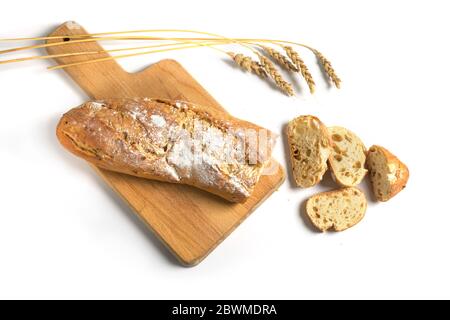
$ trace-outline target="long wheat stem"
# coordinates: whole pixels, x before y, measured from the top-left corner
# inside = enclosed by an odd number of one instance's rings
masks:
[[[93,42],[97,41],[120,40],[153,40],[157,41],[164,40],[170,40],[181,41],[185,40],[214,41],[219,41],[221,42],[225,40],[239,44],[254,44],[258,45],[260,43],[285,44],[295,45],[304,47],[316,54],[317,50],[305,44],[285,40],[273,39],[251,38],[230,38],[222,37],[218,35],[210,33],[196,31],[196,33],[221,37],[222,38],[188,37],[160,37],[138,36],[130,36],[124,37],[120,36],[114,37],[95,37],[99,35],[110,35],[131,33],[167,31],[165,32],[195,32],[193,31],[173,29],[164,29],[160,30],[141,30],[117,32],[111,32],[77,35],[48,36],[46,37],[22,38],[6,38],[0,39],[0,42],[31,41],[63,39],[69,38],[72,41],[65,41],[29,46],[20,47],[6,50],[1,50],[0,54],[24,50],[44,48],[55,46],[66,45],[73,43]],[[245,46],[254,52],[256,52],[250,46]],[[81,39],[79,40],[72,40],[74,39]]]
[[[155,50],[148,51],[129,54],[119,55],[96,59],[78,62],[48,67],[49,70],[53,70],[65,68],[69,67],[74,66],[82,65],[91,63],[100,62],[118,59],[136,56],[149,54],[163,52],[180,50],[193,48],[208,47],[215,49],[223,53],[227,54],[227,52],[223,50],[213,47],[214,44],[193,44],[193,45],[177,47],[167,49]]]
[[[156,33],[160,32],[191,33],[207,35],[212,36],[219,40],[222,39],[229,39],[238,42],[257,42],[280,43],[286,43],[299,45],[313,50],[314,49],[304,44],[281,40],[250,38],[228,38],[218,34],[195,30],[177,29],[144,29],[142,30],[134,30],[124,31],[108,32],[74,35],[66,36],[68,35],[54,36],[33,37],[15,38],[0,38],[0,42],[32,41],[48,40],[63,39],[68,37],[72,39],[82,38],[99,37],[108,39],[108,37],[103,37],[106,36],[136,33]],[[162,38],[156,37],[143,36],[138,37],[130,36],[125,37],[111,37],[117,40],[121,39],[126,40],[156,40]],[[210,40],[210,38],[190,38],[197,40]],[[182,39],[178,38],[170,38],[173,39]],[[169,37],[164,39],[170,39]]]
[[[99,36],[103,37],[107,35],[117,35],[135,33],[149,33],[166,32],[187,33],[191,33],[207,35],[223,39],[229,39],[238,42],[249,42],[247,41],[256,42],[281,43],[297,44],[296,45],[302,46],[311,50],[315,50],[314,49],[304,44],[282,40],[262,39],[250,39],[228,38],[218,34],[207,32],[195,30],[179,29],[144,29],[142,30],[135,30],[123,31],[109,32],[95,33],[80,35],[71,35],[70,38],[74,39],[75,38],[98,37]],[[62,35],[60,36],[29,37],[25,38],[0,38],[0,42],[28,41],[48,40],[57,39],[63,39],[69,37],[67,36]],[[117,40],[120,38],[125,40],[134,40],[156,39],[155,37],[138,37],[128,36],[126,37],[113,37]],[[209,40],[204,38],[199,40]],[[252,50],[254,49],[248,48]]]
[[[118,37],[86,38],[81,38],[77,40],[73,40],[72,37],[65,36],[63,38],[71,40],[69,41],[56,42],[25,46],[2,50],[0,50],[0,54],[4,54],[9,53],[34,49],[38,49],[54,47],[79,43],[84,43],[104,41],[127,40],[143,40],[166,41],[183,41],[187,42],[192,41],[213,41],[229,43],[230,42],[234,42],[234,40],[229,40],[210,38],[187,38],[175,37],[177,38],[169,37],[154,37],[150,38],[134,37]]]
[[[154,48],[162,47],[166,47],[180,45],[186,45],[191,43],[189,42],[180,42],[178,43],[174,43],[154,45],[147,46],[131,47],[114,49],[89,51],[77,52],[57,54],[50,55],[34,56],[12,59],[8,60],[0,60],[0,64],[4,64],[17,62],[21,62],[33,60],[41,60],[75,56],[90,55],[105,53],[120,52],[126,51],[130,51]],[[219,43],[214,42],[212,43],[202,43],[202,45],[222,45]]]

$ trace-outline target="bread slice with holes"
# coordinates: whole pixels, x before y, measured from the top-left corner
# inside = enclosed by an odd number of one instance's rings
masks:
[[[296,185],[302,187],[311,187],[319,183],[327,169],[327,163],[331,150],[331,142],[327,127],[317,118],[313,116],[308,115],[298,117],[289,122],[286,130],[287,138],[290,150],[290,155],[293,175]]]
[[[306,212],[313,225],[323,232],[331,229],[335,231],[343,231],[357,224],[364,218],[367,206],[367,201],[363,192],[356,188],[352,187],[348,187],[315,195],[308,200],[306,206]]]
[[[409,171],[406,165],[399,160],[396,156],[386,149],[380,146],[374,145],[369,150],[367,156],[367,165],[369,170],[373,191],[375,196],[378,201],[387,201],[393,197],[406,187],[407,182],[409,178]]]
[[[336,182],[343,186],[349,187],[359,185],[367,173],[365,168],[366,156],[366,149],[361,139],[348,129],[341,127],[336,126],[328,128],[330,133],[333,145],[329,161],[330,167]]]

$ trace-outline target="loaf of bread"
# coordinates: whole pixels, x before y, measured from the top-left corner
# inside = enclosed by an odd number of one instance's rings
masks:
[[[374,145],[369,149],[367,157],[367,165],[369,169],[372,186],[374,194],[378,201],[386,202],[404,189],[409,178],[409,171],[406,165],[402,162],[388,150],[380,146]]]
[[[366,155],[366,149],[364,144],[358,136],[346,128],[336,126],[328,128],[330,133],[333,144],[332,151],[329,160],[331,170],[336,181],[338,183],[342,186],[357,186],[363,179],[368,171],[365,169]]]
[[[327,169],[327,163],[331,150],[331,142],[327,127],[316,117],[307,115],[298,117],[289,122],[286,130],[287,138],[290,150],[290,156],[294,179],[297,185],[304,188],[313,186],[319,183]]]
[[[367,201],[363,192],[356,188],[352,187],[348,187],[328,192],[320,193],[311,197],[307,202],[306,207],[306,212],[313,225],[323,232],[333,228],[336,231],[343,231],[355,225],[362,220],[365,215],[367,205]]]
[[[114,99],[88,102],[70,111],[63,116],[57,128],[57,137],[64,147],[74,154],[101,168],[140,177],[174,183],[191,185],[215,194],[233,202],[244,202],[251,194],[263,171],[265,165],[270,159],[276,136],[268,130],[248,122],[234,118],[224,112],[208,110],[190,103],[157,99],[138,98],[134,99]]]

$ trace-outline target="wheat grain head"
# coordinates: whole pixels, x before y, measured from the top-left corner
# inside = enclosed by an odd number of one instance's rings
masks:
[[[266,78],[268,76],[266,72],[259,62],[255,61],[251,58],[242,54],[236,54],[232,52],[230,52],[226,53],[230,56],[237,65],[248,72],[251,72],[258,75],[258,76]]]
[[[285,69],[289,71],[298,72],[298,68],[285,56],[283,54],[272,48],[264,46],[261,46],[266,53],[271,57],[281,66]]]
[[[337,88],[340,88],[341,80],[337,75],[329,60],[324,57],[322,53],[317,50],[314,49],[313,51],[316,56],[322,65],[326,73],[331,80]]]
[[[274,81],[277,86],[284,92],[289,96],[293,96],[294,95],[294,91],[291,84],[284,80],[280,73],[278,71],[275,66],[269,59],[264,56],[260,54],[258,54],[258,55],[261,65],[267,73]]]
[[[292,47],[288,46],[283,47],[287,55],[291,60],[296,67],[300,72],[305,80],[308,86],[311,93],[312,95],[315,91],[315,83],[311,74],[308,68],[303,60],[300,56]]]

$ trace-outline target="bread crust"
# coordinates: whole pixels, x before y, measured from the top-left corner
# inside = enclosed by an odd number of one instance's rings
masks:
[[[367,163],[370,174],[374,168],[370,167],[371,160],[370,162],[371,153],[377,151],[381,153],[385,158],[387,167],[395,168],[395,172],[392,173],[395,174],[395,179],[389,183],[389,191],[385,194],[381,194],[374,191],[376,190],[375,179],[371,173],[370,176],[372,184],[372,189],[377,200],[382,202],[386,202],[392,198],[405,188],[407,183],[409,179],[409,170],[407,166],[402,162],[393,154],[390,151],[383,147],[378,145],[374,145],[369,148],[367,155],[368,159]]]
[[[57,127],[56,134],[61,144],[70,152],[101,168],[144,178],[174,183],[187,184],[207,191],[233,202],[244,202],[251,194],[262,173],[265,164],[271,157],[271,153],[276,137],[268,130],[254,124],[233,117],[223,112],[212,110],[205,111],[204,107],[186,102],[161,99],[137,98],[133,99],[112,99],[97,101],[91,101],[71,110],[63,116]],[[247,133],[262,131],[267,132],[267,141],[263,141],[258,135],[256,142],[256,154],[251,155],[249,149],[243,141],[248,138]],[[237,153],[236,146],[244,148],[242,159],[233,159],[225,161],[221,157],[228,151]],[[198,151],[201,159],[189,156],[194,150]],[[235,145],[228,145],[225,139],[230,137]],[[267,142],[262,152],[260,146],[262,142]]]

